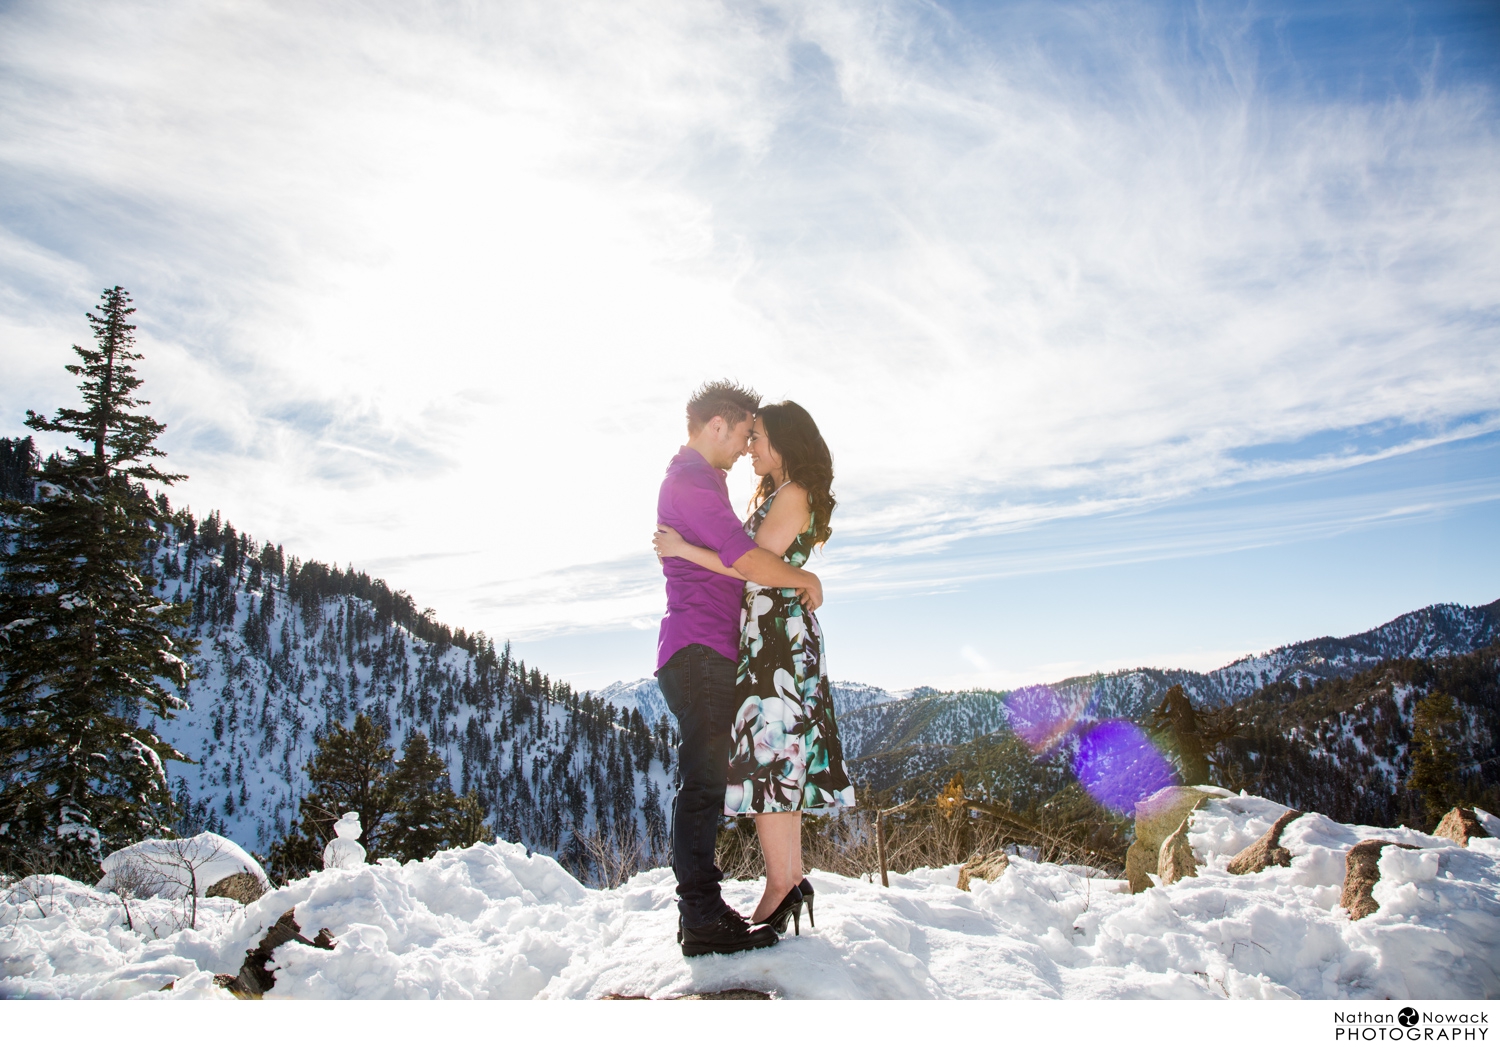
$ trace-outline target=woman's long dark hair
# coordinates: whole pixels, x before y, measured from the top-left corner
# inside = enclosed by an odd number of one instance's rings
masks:
[[[801,484],[808,492],[813,521],[815,545],[825,543],[831,534],[830,519],[837,502],[832,492],[833,468],[831,453],[810,414],[797,403],[789,401],[760,406],[757,412],[771,446],[780,456],[787,481]],[[759,506],[772,495],[776,487],[771,475],[766,474],[752,499],[752,508]]]

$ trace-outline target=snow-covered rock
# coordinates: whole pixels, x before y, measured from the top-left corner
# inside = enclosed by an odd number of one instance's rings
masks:
[[[203,897],[212,886],[233,875],[247,872],[263,886],[270,886],[265,872],[252,855],[230,840],[209,831],[189,838],[171,839],[147,839],[110,854],[100,862],[105,874],[95,888],[104,892],[128,888],[135,896],[187,897],[191,892]]]
[[[1500,997],[1500,840],[1476,838],[1469,848],[1409,830],[1350,827],[1310,813],[1291,821],[1281,838],[1292,864],[1238,877],[1225,871],[1229,859],[1262,836],[1287,808],[1257,797],[1211,799],[1190,816],[1187,835],[1199,862],[1197,875],[1131,897],[1123,882],[1015,856],[992,881],[974,880],[969,893],[957,889],[958,866],[893,875],[888,889],[872,881],[815,873],[819,925],[768,950],[685,961],[674,939],[673,877],[664,869],[644,872],[615,890],[586,890],[552,859],[503,842],[447,851],[425,861],[327,870],[273,892],[246,908],[203,901],[199,928],[154,936],[126,930],[118,903],[88,887],[57,880],[44,907],[12,891],[0,908],[0,996],[215,996],[211,974],[235,972],[250,947],[290,908],[302,929],[328,929],[337,945],[331,952],[291,942],[275,950],[275,998],[588,998],[611,994],[656,996],[749,987],[791,998],[1113,997],[1402,999]],[[1347,850],[1360,840],[1378,837],[1419,847],[1383,852],[1375,913],[1355,924],[1338,904]],[[724,888],[731,904],[747,911],[761,893],[759,884],[730,881]]]

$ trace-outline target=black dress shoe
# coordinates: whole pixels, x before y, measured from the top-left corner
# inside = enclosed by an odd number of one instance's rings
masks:
[[[813,909],[815,892],[814,888],[808,879],[804,877],[801,881],[798,888],[800,889],[808,911],[810,926],[815,927]]]
[[[793,886],[771,914],[761,921],[766,925],[771,927],[779,934],[785,933],[788,918],[792,919],[796,935],[800,936],[800,913],[804,896],[799,886]]]
[[[765,924],[752,925],[736,912],[728,911],[713,923],[703,926],[683,927],[681,933],[682,954],[688,957],[710,954],[726,954],[768,947],[778,943],[777,933]]]

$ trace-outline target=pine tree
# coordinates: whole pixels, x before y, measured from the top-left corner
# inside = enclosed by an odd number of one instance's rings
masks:
[[[30,502],[34,491],[34,478],[37,467],[37,456],[33,439],[29,436],[22,439],[0,438],[0,498]]]
[[[402,861],[427,858],[449,845],[458,821],[459,799],[452,790],[448,769],[441,755],[433,751],[425,734],[415,733],[408,740],[391,782],[396,803],[388,849],[390,855]]]
[[[333,824],[346,812],[359,812],[363,844],[370,863],[388,854],[389,819],[396,801],[391,785],[394,749],[389,746],[386,726],[358,713],[351,728],[335,724],[318,739],[318,749],[306,766],[310,790],[299,802],[299,821],[268,852],[269,875],[283,883],[321,869],[323,847],[334,837]]]
[[[361,840],[372,862],[385,854],[386,820],[393,809],[395,800],[389,781],[394,751],[388,744],[388,731],[361,712],[356,716],[352,727],[335,726],[320,740],[318,750],[306,768],[313,790],[303,801],[312,811],[321,828],[323,843],[332,837],[332,825],[345,811],[359,812],[363,832]]]
[[[83,409],[60,409],[51,419],[28,411],[25,424],[38,432],[63,434],[81,444],[49,459],[37,477],[34,501],[0,501],[6,534],[0,552],[5,585],[0,592],[0,866],[15,872],[43,867],[93,880],[103,852],[169,829],[174,808],[163,761],[186,759],[142,723],[144,717],[168,719],[186,705],[174,691],[187,683],[186,605],[169,604],[152,594],[156,582],[146,570],[148,541],[167,527],[166,507],[149,497],[142,483],[170,484],[183,476],[164,473],[152,462],[164,455],[154,443],[166,427],[137,410],[148,403],[134,396],[142,381],[135,373],[131,298],[118,286],[103,292],[98,314],[87,313],[98,347],[72,347],[82,363],[65,366],[80,379]]]
[[[1456,779],[1458,764],[1453,741],[1459,720],[1453,697],[1445,693],[1431,692],[1416,703],[1414,712],[1411,748],[1411,771],[1406,787],[1419,798],[1429,822],[1435,824],[1453,803],[1457,796],[1459,786]]]
[[[1196,709],[1181,684],[1173,684],[1151,716],[1149,727],[1152,731],[1167,736],[1171,750],[1175,752],[1180,776],[1184,783],[1194,785],[1210,783],[1211,753],[1224,741],[1237,735],[1242,729],[1230,708],[1211,713]]]
[[[269,874],[283,883],[321,869],[323,848],[332,836],[332,825],[345,811],[359,811],[368,861],[389,857],[402,861],[424,859],[445,848],[470,845],[494,835],[484,821],[485,807],[475,791],[460,797],[453,792],[446,763],[421,732],[409,737],[400,760],[393,763],[385,726],[360,713],[351,729],[336,725],[320,739],[317,752],[306,767],[311,789],[299,804],[300,823],[272,846],[268,860]]]

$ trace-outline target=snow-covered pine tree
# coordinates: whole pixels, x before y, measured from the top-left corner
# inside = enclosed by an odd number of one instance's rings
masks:
[[[145,492],[145,481],[167,486],[183,476],[161,472],[153,462],[165,454],[154,444],[166,426],[137,410],[148,403],[134,396],[143,381],[135,374],[131,298],[119,286],[103,291],[98,314],[88,313],[97,348],[72,347],[82,362],[66,366],[80,381],[83,409],[60,409],[51,419],[28,411],[25,424],[38,432],[63,434],[81,444],[49,458],[38,476],[34,500],[4,500],[5,541],[0,547],[4,586],[0,591],[0,866],[13,872],[44,868],[93,880],[102,852],[166,831],[174,808],[163,760],[184,758],[145,724],[142,716],[166,720],[185,705],[176,693],[187,681],[186,606],[170,603],[153,594],[157,582],[146,571],[148,543],[165,528],[166,510]]]

